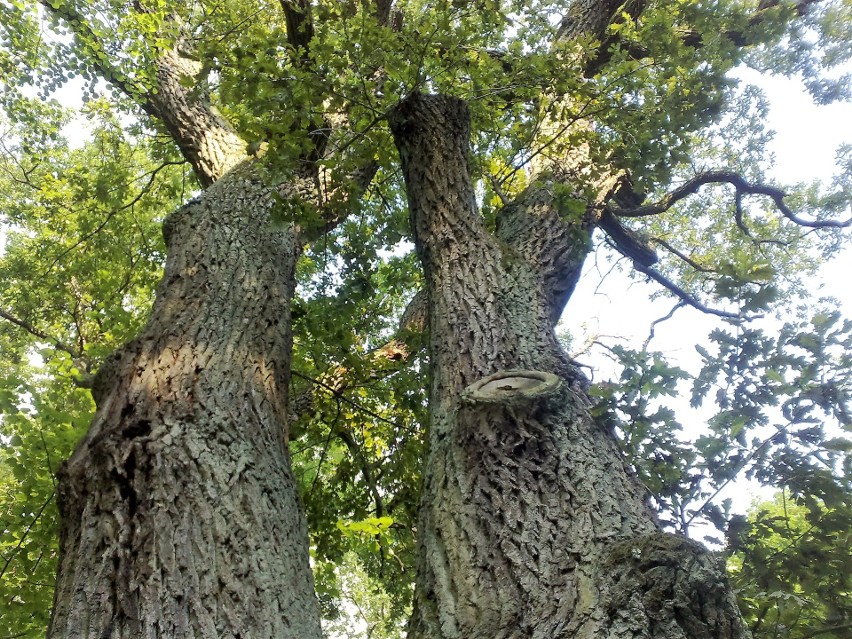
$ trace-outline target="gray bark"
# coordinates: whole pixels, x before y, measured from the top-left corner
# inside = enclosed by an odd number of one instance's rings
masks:
[[[289,314],[298,246],[293,228],[273,229],[268,218],[274,201],[267,189],[252,177],[251,167],[240,167],[206,190],[200,199],[173,213],[164,226],[170,253],[151,317],[142,333],[99,371],[93,391],[99,407],[90,431],[61,470],[58,501],[62,517],[61,552],[50,638],[212,637],[307,638],[322,636],[308,557],[307,531],[287,451],[287,396],[291,342]]]
[[[150,112],[160,118],[186,159],[192,166],[203,187],[210,185],[247,157],[246,144],[212,105],[207,94],[198,89],[188,90],[184,83],[189,81],[200,82],[206,79],[199,77],[202,64],[180,55],[177,47],[162,53],[157,61],[157,78],[158,92],[147,97]]]
[[[574,233],[560,231],[561,220],[533,202],[518,201],[507,214],[514,218],[521,212],[536,218],[515,229],[539,227],[536,231],[506,233],[503,242],[488,234],[479,217],[467,164],[468,114],[462,100],[414,94],[391,114],[391,126],[402,162],[417,249],[425,271],[429,301],[429,332],[433,378],[430,396],[429,450],[418,531],[417,585],[409,638],[652,638],[656,639],[737,638],[748,636],[720,565],[699,544],[661,532],[644,500],[645,493],[627,469],[611,434],[592,421],[580,378],[553,336],[554,295],[549,283],[557,274],[575,274],[588,248],[591,214],[574,223]],[[548,223],[555,233],[541,234]]]

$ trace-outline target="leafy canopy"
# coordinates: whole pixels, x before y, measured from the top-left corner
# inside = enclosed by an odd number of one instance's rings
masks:
[[[819,102],[845,98],[850,83],[832,72],[852,54],[848,1],[810,3],[666,0],[649,4],[637,20],[629,2],[603,36],[560,41],[554,35],[571,2],[409,0],[382,16],[383,2],[282,2],[307,20],[289,22],[277,3],[62,0],[13,0],[0,3],[0,102],[3,112],[0,211],[6,241],[0,259],[0,636],[40,636],[48,619],[56,557],[55,471],[91,420],[90,376],[109,353],[134,335],[145,319],[164,256],[158,223],[199,188],[154,109],[158,57],[175,49],[192,62],[182,84],[210,100],[254,152],[260,149],[271,180],[287,174],[296,158],[312,154],[330,182],[341,181],[367,159],[379,166],[369,190],[346,221],[309,247],[299,265],[300,290],[293,309],[295,331],[292,451],[311,525],[318,592],[326,618],[337,621],[356,605],[376,636],[396,636],[410,596],[428,365],[418,330],[397,331],[398,320],[421,283],[416,262],[405,241],[409,233],[400,175],[385,120],[388,110],[413,91],[448,92],[467,99],[473,116],[472,165],[484,218],[493,225],[504,202],[531,184],[533,170],[585,150],[578,172],[589,179],[557,195],[569,216],[603,170],[629,171],[635,192],[653,201],[702,170],[735,170],[752,182],[766,181],[764,102],[757,88],[738,86],[729,73],[738,64],[801,76]],[[770,198],[732,192],[730,186],[704,187],[663,214],[625,220],[633,233],[659,253],[660,294],[700,303],[729,316],[789,315],[784,329],[738,321],[721,324],[701,349],[701,370],[687,373],[653,353],[613,347],[621,373],[594,387],[596,419],[615,431],[666,523],[687,532],[702,522],[737,555],[731,562],[755,629],[781,626],[803,637],[848,614],[847,587],[812,565],[796,565],[801,581],[780,583],[811,538],[834,566],[846,547],[835,521],[849,510],[849,470],[850,324],[828,306],[814,314],[789,303],[807,292],[807,275],[841,246],[837,228],[813,233],[779,214]],[[848,211],[852,176],[849,149],[843,149],[835,183],[788,188],[785,204],[808,219],[837,219]],[[724,486],[743,475],[782,490],[786,506],[764,506],[744,522],[716,498]],[[691,393],[710,415],[704,434],[687,437],[668,398]],[[56,100],[69,91],[84,96],[82,109],[64,109]],[[289,213],[308,226],[316,212],[300,206]],[[74,132],[86,126],[84,143]]]

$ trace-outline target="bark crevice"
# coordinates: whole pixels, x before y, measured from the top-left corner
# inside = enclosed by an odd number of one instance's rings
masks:
[[[169,255],[151,317],[140,335],[110,359],[97,375],[98,410],[90,430],[60,471],[61,552],[50,638],[237,636],[320,638],[319,616],[308,559],[307,529],[287,451],[287,400],[291,341],[289,315],[298,248],[295,229],[272,225],[271,216],[276,199],[248,168],[229,173],[168,220]]]
[[[688,636],[727,639],[746,637],[733,608],[718,609],[719,616],[731,615],[730,624],[715,623],[714,613],[687,616],[704,594],[699,586],[665,591],[649,603],[643,619],[628,627],[620,619],[632,615],[633,599],[617,590],[624,580],[611,581],[605,567],[615,548],[660,534],[658,524],[645,502],[646,492],[629,471],[613,435],[593,421],[583,389],[553,333],[553,299],[546,278],[572,277],[587,251],[589,229],[582,216],[598,214],[585,207],[571,224],[561,217],[544,189],[526,194],[514,209],[530,230],[529,261],[516,231],[512,248],[487,232],[477,210],[467,159],[467,112],[461,100],[440,96],[411,95],[389,119],[401,157],[416,245],[424,268],[429,299],[429,339],[433,381],[430,393],[429,455],[426,464],[418,530],[418,575],[409,639],[492,639],[496,638],[585,639],[636,637],[675,639]],[[519,369],[564,380],[542,401],[466,402],[477,381],[499,394],[500,378]],[[697,584],[717,580],[727,597],[722,571],[708,563],[706,578],[689,577]],[[692,573],[692,555],[674,559],[676,581]],[[649,577],[645,582],[650,593],[655,582]],[[653,575],[651,568],[636,575]]]

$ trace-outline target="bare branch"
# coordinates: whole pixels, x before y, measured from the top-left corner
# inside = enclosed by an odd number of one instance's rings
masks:
[[[655,237],[650,239],[651,241],[663,247],[668,251],[673,254],[686,263],[695,270],[704,273],[717,273],[714,270],[703,266],[688,256],[677,249],[664,239]]]
[[[655,281],[674,294],[685,303],[705,313],[715,315],[723,318],[735,320],[742,320],[747,318],[739,314],[725,311],[707,306],[673,282],[660,273],[639,263],[634,261],[634,267],[639,271]]]
[[[644,217],[662,214],[667,211],[679,201],[695,193],[703,186],[710,184],[729,184],[736,189],[737,216],[742,217],[741,200],[743,194],[754,195],[761,195],[771,198],[779,212],[785,217],[798,225],[811,228],[844,228],[852,226],[852,217],[846,220],[807,220],[797,216],[784,202],[786,194],[783,190],[768,185],[751,183],[738,174],[727,171],[713,171],[700,174],[692,178],[670,193],[659,202],[630,209],[609,205],[608,209],[617,217]]]
[[[607,208],[602,213],[598,224],[607,234],[613,242],[618,251],[642,266],[649,267],[658,262],[658,257],[655,252],[641,236],[621,224],[617,217]]]
[[[329,392],[341,401],[347,403],[357,410],[362,412],[380,421],[388,424],[395,427],[399,426],[394,422],[365,407],[359,403],[343,395],[341,390],[314,378],[300,373],[294,370],[291,375],[309,382]]]
[[[657,325],[669,320],[673,317],[677,310],[686,306],[686,302],[679,300],[666,315],[655,320],[651,323],[648,336],[643,345],[642,349],[647,350],[649,344],[654,337]]]
[[[0,309],[0,318],[5,319],[30,334],[49,343],[57,349],[65,352],[72,356],[72,358],[78,359],[82,356],[78,350],[58,339],[37,328],[25,320],[19,318],[10,313]]]

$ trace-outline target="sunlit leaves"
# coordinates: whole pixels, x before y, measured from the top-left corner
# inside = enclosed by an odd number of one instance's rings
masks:
[[[413,91],[452,93],[467,100],[473,118],[471,165],[483,214],[492,224],[504,201],[525,189],[544,158],[565,161],[585,183],[554,190],[560,214],[573,221],[585,213],[591,185],[612,169],[629,169],[639,198],[661,193],[703,169],[733,169],[752,179],[765,177],[765,103],[753,89],[737,92],[730,71],[743,58],[780,72],[803,73],[821,99],[836,99],[841,83],[820,77],[821,68],[849,57],[849,3],[807,3],[807,18],[790,3],[668,1],[650,4],[637,20],[623,12],[603,35],[554,43],[555,26],[570,2],[503,0],[400,0],[387,23],[376,17],[372,2],[317,0],[310,4],[314,38],[295,47],[278,3],[49,0],[53,11],[18,0],[0,6],[0,100],[5,111],[0,209],[10,231],[0,266],[0,308],[20,321],[0,324],[0,372],[2,529],[2,620],[13,633],[45,624],[54,541],[53,473],[85,426],[93,407],[81,385],[106,354],[134,335],[145,318],[163,255],[157,223],[196,188],[179,167],[171,143],[147,137],[158,125],[127,123],[127,99],[142,103],[133,113],[157,113],[145,99],[158,92],[155,59],[176,46],[187,66],[178,84],[215,105],[279,182],[294,172],[293,161],[316,162],[326,195],[357,169],[376,162],[377,177],[348,220],[310,246],[299,265],[299,291],[292,307],[294,330],[291,448],[311,527],[318,591],[329,618],[340,612],[342,597],[369,608],[375,637],[390,635],[409,602],[429,371],[418,337],[397,334],[397,321],[419,284],[397,164],[385,123],[388,110]],[[702,368],[690,377],[659,354],[612,349],[622,368],[619,380],[595,389],[595,418],[615,433],[666,523],[684,530],[706,521],[733,539],[729,504],[715,498],[730,481],[744,475],[784,489],[806,506],[810,524],[821,511],[841,512],[849,471],[850,326],[830,310],[775,331],[746,324],[721,327],[701,351]],[[633,229],[661,255],[660,271],[697,298],[749,317],[772,312],[804,288],[802,279],[841,241],[839,232],[805,236],[759,197],[744,197],[738,210],[730,189],[706,189],[664,216],[633,222]],[[830,191],[811,184],[789,191],[789,206],[818,220],[848,210],[851,177],[846,149],[841,174]],[[83,83],[92,138],[83,148],[69,149],[61,133],[71,116],[46,98],[71,81]],[[321,235],[326,223],[314,201],[281,201],[273,222],[297,222]],[[670,403],[690,382],[695,403],[706,406],[706,429],[688,432]],[[807,594],[775,588],[769,594],[798,604]],[[770,533],[751,538],[756,558]],[[742,46],[745,40],[768,47],[752,55]],[[121,89],[104,100],[102,79]],[[757,515],[753,531],[768,520]]]
[[[728,539],[733,555],[729,561],[729,571],[736,586],[742,611],[756,639],[801,639],[817,636],[838,639],[848,636],[852,611],[852,559],[850,531],[852,527],[852,509],[848,503],[829,506],[819,503],[807,508],[784,492],[780,492],[773,501],[757,504]]]
[[[755,327],[720,328],[710,333],[712,348],[697,347],[702,357],[702,368],[692,379],[692,399],[694,407],[705,406],[711,409],[704,430],[685,432],[665,399],[678,393],[677,382],[691,378],[684,371],[669,366],[657,355],[613,347],[622,371],[617,384],[605,383],[594,389],[600,400],[595,410],[601,422],[616,430],[625,451],[659,507],[662,519],[686,530],[696,518],[708,520],[721,531],[727,527],[726,506],[714,498],[733,480],[750,478],[783,490],[811,509],[846,507],[850,490],[852,411],[852,323],[833,311],[821,311],[806,322],[788,323],[779,331],[765,332]]]

